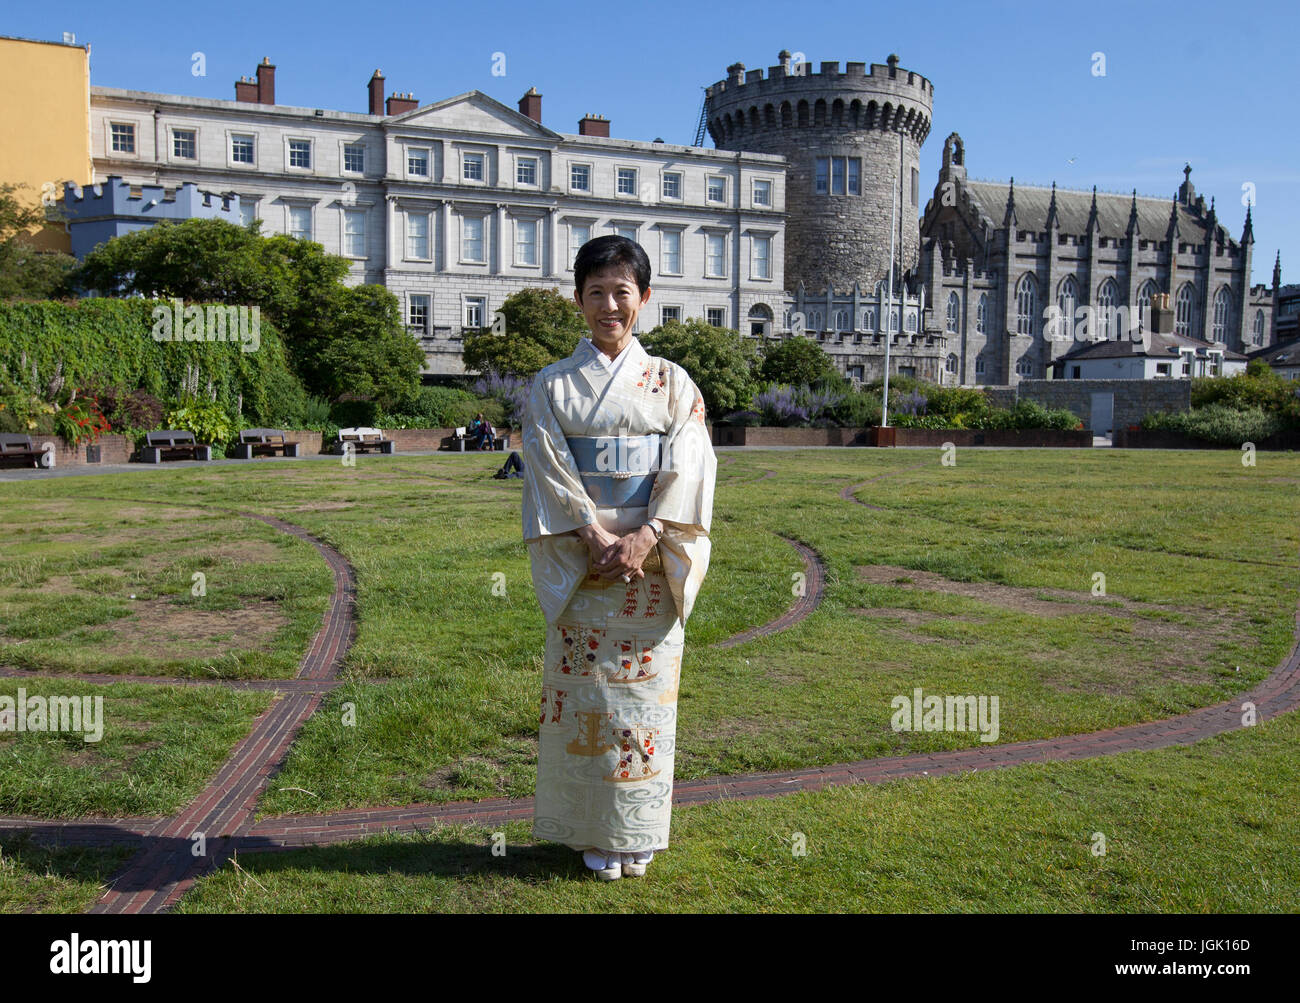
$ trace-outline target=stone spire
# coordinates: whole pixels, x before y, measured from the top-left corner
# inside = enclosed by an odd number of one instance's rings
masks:
[[[1176,194],[1171,205],[1171,212],[1169,224],[1167,230],[1167,238],[1172,241],[1181,235],[1180,232],[1178,216],[1178,198]]]
[[[1046,226],[1048,230],[1059,228],[1059,221],[1057,209],[1056,190],[1056,184],[1053,180],[1052,187],[1052,192],[1047,217]]]
[[[1092,191],[1092,198],[1089,216],[1087,226],[1087,232],[1090,234],[1099,229],[1099,221],[1097,201],[1097,189],[1095,184]]]
[[[1253,244],[1254,242],[1251,207],[1248,203],[1244,227],[1240,243],[1244,247],[1248,244]]]
[[[1278,289],[1281,285],[1280,249],[1275,258],[1275,262],[1273,272],[1273,289]]]
[[[1011,177],[1009,186],[1008,195],[1004,217],[1004,227],[1011,228],[1016,226],[1018,222],[1015,209],[1014,188],[1014,177]]]
[[[1140,232],[1137,202],[1136,201],[1136,189],[1133,189],[1132,199],[1129,218],[1126,233],[1131,236]]]

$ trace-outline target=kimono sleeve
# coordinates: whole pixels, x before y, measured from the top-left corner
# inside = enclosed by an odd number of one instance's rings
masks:
[[[522,457],[524,465],[524,484],[522,504],[523,539],[528,542],[550,535],[563,534],[596,521],[596,507],[585,490],[575,461],[568,447],[566,437],[553,408],[543,374],[538,374],[533,383],[528,404],[528,418],[522,431]]]
[[[683,624],[688,619],[708,568],[711,552],[710,532],[717,462],[705,421],[705,408],[701,394],[684,369],[674,366],[668,431],[661,451],[660,466],[647,508],[647,519],[657,518],[663,523],[664,531],[659,547],[671,593]]]

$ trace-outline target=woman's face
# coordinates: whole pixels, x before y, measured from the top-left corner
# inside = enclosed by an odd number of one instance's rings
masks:
[[[592,340],[602,351],[615,354],[625,346],[629,339],[638,314],[651,297],[651,289],[647,287],[644,297],[640,294],[635,277],[626,267],[619,269],[607,269],[587,276],[581,297],[575,290],[575,298],[592,333]]]

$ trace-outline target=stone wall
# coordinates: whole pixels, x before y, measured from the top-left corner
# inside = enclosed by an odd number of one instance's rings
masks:
[[[1086,429],[1092,427],[1091,398],[1092,393],[1112,393],[1114,397],[1113,428],[1118,429],[1140,424],[1142,418],[1151,413],[1184,411],[1190,409],[1190,380],[1145,380],[1121,379],[1117,380],[1022,380],[1016,388],[1020,399],[1033,400],[1050,409],[1066,408],[1081,418]]]

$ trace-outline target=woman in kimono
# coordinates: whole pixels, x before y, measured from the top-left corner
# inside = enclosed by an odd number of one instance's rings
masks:
[[[643,874],[654,852],[668,847],[675,748],[677,694],[685,626],[708,567],[716,460],[706,426],[702,395],[682,366],[649,355],[631,333],[638,314],[650,298],[650,262],[640,244],[613,234],[584,243],[575,260],[575,298],[591,331],[571,356],[541,369],[532,386],[522,441],[525,478],[521,516],[535,590],[547,623],[533,835],[583,851],[585,864],[604,880]]]

